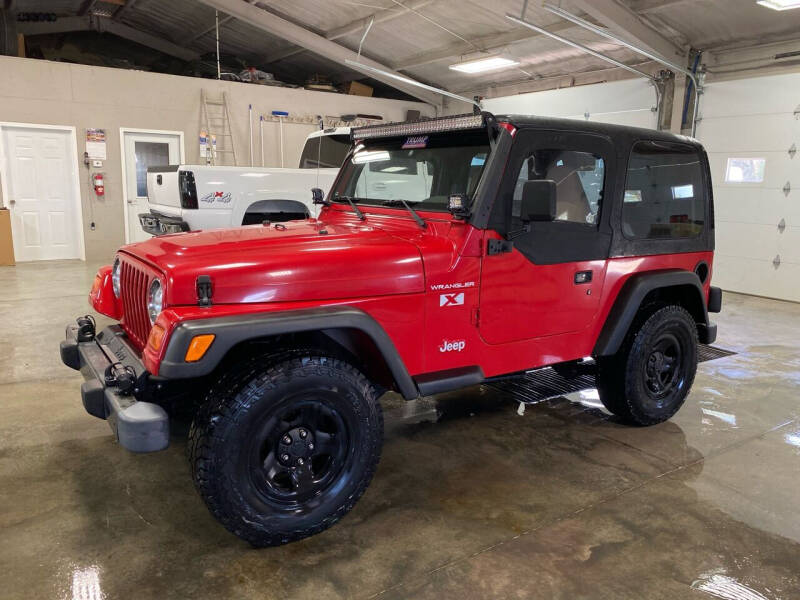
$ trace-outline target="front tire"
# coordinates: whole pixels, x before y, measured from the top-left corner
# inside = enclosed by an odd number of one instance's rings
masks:
[[[209,393],[190,430],[189,455],[195,485],[212,514],[231,532],[255,546],[273,546],[298,540],[320,532],[334,524],[356,504],[370,482],[380,457],[383,431],[383,417],[374,388],[361,372],[346,362],[325,356],[296,353],[263,365],[257,358],[222,376]]]
[[[601,401],[608,410],[625,421],[643,426],[656,424],[670,419],[683,404],[694,380],[697,364],[697,329],[693,317],[681,306],[670,305],[654,311],[649,317],[635,325],[616,355],[598,361],[597,386]]]

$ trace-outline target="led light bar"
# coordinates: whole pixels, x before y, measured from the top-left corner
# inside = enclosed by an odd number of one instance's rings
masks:
[[[461,115],[409,122],[404,122],[367,126],[353,129],[350,136],[354,140],[361,140],[382,137],[395,137],[473,129],[479,129],[485,127],[485,120],[482,114],[475,115],[474,114]]]

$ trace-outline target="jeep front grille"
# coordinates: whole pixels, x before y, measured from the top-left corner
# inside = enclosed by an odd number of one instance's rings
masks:
[[[126,258],[121,261],[121,296],[123,303],[123,309],[122,326],[137,347],[141,348],[145,345],[151,326],[147,311],[147,299],[148,289],[152,276],[140,266]]]

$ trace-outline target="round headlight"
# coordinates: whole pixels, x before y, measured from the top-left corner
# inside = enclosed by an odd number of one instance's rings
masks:
[[[157,318],[163,307],[163,287],[161,281],[157,278],[152,281],[149,289],[148,302],[147,306],[148,310],[148,314],[151,324],[155,324]]]
[[[113,292],[115,297],[119,298],[121,291],[121,262],[119,258],[120,257],[116,257],[112,269],[112,282]]]

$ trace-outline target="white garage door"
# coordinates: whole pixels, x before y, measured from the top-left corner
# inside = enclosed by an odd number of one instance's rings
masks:
[[[582,86],[515,95],[484,100],[484,108],[496,114],[516,114],[571,118],[647,128],[657,128],[657,114],[653,109],[656,104],[655,90],[648,80],[641,79],[634,79],[615,82]]]
[[[21,261],[82,258],[80,203],[77,192],[77,166],[75,143],[72,130],[2,125],[0,129],[2,141],[4,192],[5,202],[11,212],[13,244],[16,260]]]
[[[800,73],[708,84],[701,101],[701,118],[697,135],[708,151],[714,185],[716,226],[716,249],[713,282],[722,289],[800,302]]]

